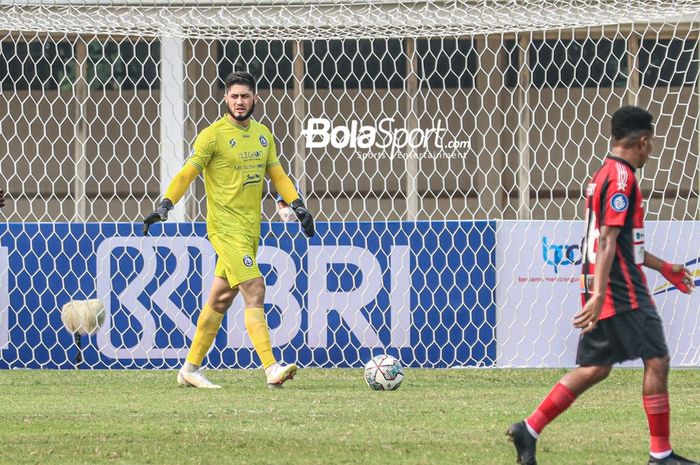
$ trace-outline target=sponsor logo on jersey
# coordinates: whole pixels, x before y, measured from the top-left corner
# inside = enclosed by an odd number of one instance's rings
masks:
[[[242,161],[246,161],[255,160],[261,158],[262,155],[262,151],[250,151],[248,152],[242,152],[238,155]]]
[[[625,194],[621,193],[617,193],[612,196],[610,203],[613,210],[617,212],[622,212],[626,211],[629,205],[629,199]]]
[[[253,260],[249,255],[245,255],[243,258],[243,263],[247,268],[251,268],[253,265]]]
[[[235,147],[236,143],[236,141],[233,137],[231,140],[230,138],[229,144],[231,148]]]
[[[263,147],[267,147],[268,146],[268,142],[264,136],[262,135],[260,135],[259,138],[259,140],[261,144]]]
[[[260,182],[261,178],[261,174],[248,174],[245,181],[244,181],[242,185],[244,188],[250,185],[256,184]]]

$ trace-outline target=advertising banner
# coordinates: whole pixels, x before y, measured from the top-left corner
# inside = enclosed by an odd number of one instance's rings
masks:
[[[495,273],[493,267],[495,248],[495,228],[493,222],[318,223],[316,238],[306,239],[295,224],[264,223],[257,261],[266,280],[266,312],[276,355],[305,366],[360,366],[374,354],[386,352],[399,356],[404,364],[416,366],[489,366],[495,361]],[[94,336],[83,336],[84,366],[103,368],[176,368],[186,356],[200,310],[207,297],[217,257],[206,236],[205,224],[168,224],[152,228],[152,236],[142,237],[140,224],[25,224],[0,225],[0,368],[72,367],[77,351],[72,334],[62,327],[60,308],[71,299],[102,299],[106,309],[106,321]],[[229,311],[206,363],[211,367],[253,367],[259,364],[245,330],[242,300],[239,295]]]
[[[498,309],[497,326],[498,353],[496,365],[519,367],[574,367],[577,343],[580,332],[572,326],[572,318],[581,309],[580,286],[579,282],[583,229],[583,221],[506,221],[498,223],[496,265],[498,279],[496,297]],[[673,366],[697,366],[700,361],[700,291],[688,296],[669,285],[658,272],[645,269],[652,294],[664,323]],[[659,222],[646,222],[646,249],[661,258],[688,266],[698,279],[698,258],[700,254],[700,222]],[[641,365],[637,362],[625,365]]]

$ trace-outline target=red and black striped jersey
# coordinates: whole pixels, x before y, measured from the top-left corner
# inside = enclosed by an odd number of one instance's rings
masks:
[[[600,319],[608,318],[622,312],[655,305],[649,291],[645,274],[641,267],[644,261],[643,199],[635,175],[635,169],[626,161],[620,158],[609,156],[601,167],[593,176],[587,187],[586,196],[586,232],[585,232],[581,282],[582,300],[584,305],[593,289],[596,257],[601,226],[621,227],[617,241],[615,253]]]

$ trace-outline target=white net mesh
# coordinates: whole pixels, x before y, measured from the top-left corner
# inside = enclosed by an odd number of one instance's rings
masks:
[[[8,30],[23,30],[132,36],[162,36],[207,39],[286,39],[401,37],[439,37],[585,27],[641,22],[671,22],[684,21],[697,13],[698,1],[575,1],[481,0],[380,1],[352,0],[329,2],[325,0],[286,0],[140,1],[59,1],[37,0],[16,1],[2,0],[4,22]]]
[[[139,225],[181,166],[197,133],[221,116],[222,79],[231,70],[249,70],[259,78],[260,101],[255,116],[274,133],[284,166],[298,184],[318,221],[318,237],[308,242],[295,225],[279,222],[273,195],[264,198],[264,221],[259,260],[267,282],[266,309],[277,354],[303,365],[359,366],[373,354],[386,351],[415,366],[570,366],[577,338],[569,322],[578,305],[578,269],[583,187],[608,151],[609,115],[623,104],[640,104],[657,116],[656,156],[639,175],[646,198],[648,246],[657,254],[697,268],[698,212],[698,43],[700,2],[431,2],[212,1],[208,2],[0,2],[0,186],[10,193],[0,229],[0,367],[73,367],[76,353],[73,336],[61,327],[60,307],[72,299],[101,298],[108,315],[100,332],[83,338],[85,367],[176,367],[185,356],[213,273],[215,254],[205,238],[205,193],[200,179],[171,216],[176,220],[143,239]],[[667,325],[675,364],[692,365],[700,362],[697,297],[682,297],[651,276],[650,283]],[[243,323],[241,301],[234,302],[207,362],[212,368],[257,366]]]

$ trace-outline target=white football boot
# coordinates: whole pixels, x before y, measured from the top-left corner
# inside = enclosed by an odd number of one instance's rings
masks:
[[[210,389],[220,389],[222,386],[214,384],[207,379],[201,368],[194,371],[186,371],[181,368],[178,373],[177,380],[178,385],[182,387],[192,387]]]
[[[281,388],[285,381],[293,379],[298,369],[295,364],[283,365],[276,363],[266,369],[267,385],[271,388]]]

